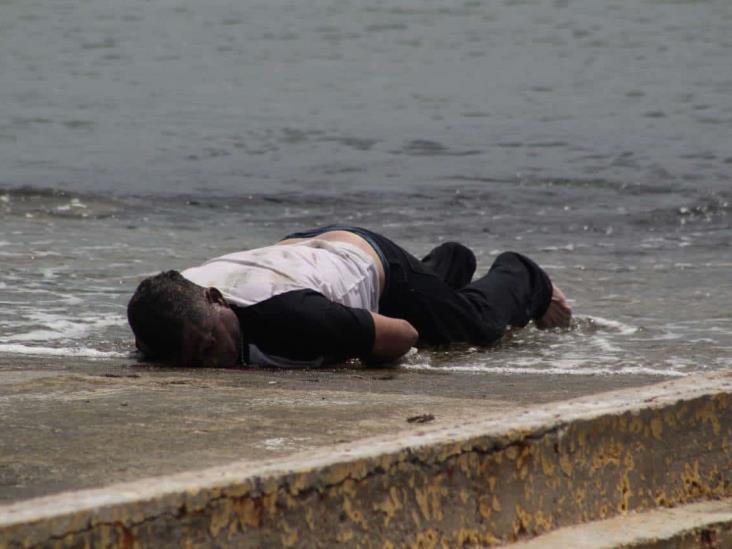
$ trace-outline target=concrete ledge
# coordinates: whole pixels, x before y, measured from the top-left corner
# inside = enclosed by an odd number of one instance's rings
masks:
[[[670,547],[679,549],[732,547],[732,499],[690,504],[668,509],[659,509],[622,516],[572,527],[563,528],[528,541],[510,545],[510,549],[564,549],[578,547],[589,549],[631,548],[636,549],[664,549]]]
[[[426,429],[416,434],[369,439],[257,464],[245,463],[30,500],[0,507],[0,547],[112,545],[121,547],[230,545],[239,547],[363,545],[368,546],[449,546],[498,544],[528,538],[564,526],[611,517],[623,513],[732,495],[732,376],[717,373],[515,411],[512,418],[499,418],[495,414],[448,428]]]

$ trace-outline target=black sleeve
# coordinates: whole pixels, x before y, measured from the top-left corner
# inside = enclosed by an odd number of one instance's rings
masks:
[[[349,358],[369,355],[373,346],[375,331],[373,318],[369,310],[352,308],[333,302],[315,290],[296,290],[277,295],[254,305],[234,309],[240,321],[244,340],[255,345],[265,353],[295,360],[311,360],[324,356],[327,362],[341,361]]]

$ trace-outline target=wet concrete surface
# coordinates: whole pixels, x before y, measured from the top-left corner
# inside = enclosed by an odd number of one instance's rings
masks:
[[[466,374],[424,372],[398,368],[382,369],[347,368],[320,370],[230,370],[174,369],[125,362],[77,361],[22,358],[15,361],[5,358],[0,359],[0,416],[4,428],[0,440],[0,503],[5,503],[66,491],[222,465],[237,460],[259,461],[378,435],[418,432],[427,421],[433,427],[489,412],[505,418],[528,405],[557,401],[611,390],[651,384],[664,378],[649,376],[577,376]]]

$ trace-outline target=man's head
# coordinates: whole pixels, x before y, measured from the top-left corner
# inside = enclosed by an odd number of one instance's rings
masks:
[[[176,271],[167,271],[142,281],[128,304],[128,321],[135,335],[137,348],[151,358],[175,362],[185,366],[203,366],[226,367],[238,364],[240,355],[241,335],[237,317],[216,288],[204,288],[189,281]]]

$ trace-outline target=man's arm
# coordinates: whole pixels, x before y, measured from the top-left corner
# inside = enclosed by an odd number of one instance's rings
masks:
[[[417,340],[417,332],[407,321],[376,314],[365,309],[353,308],[330,301],[323,295],[313,290],[296,290],[275,296],[252,306],[238,309],[237,314],[242,324],[245,340],[253,344],[264,354],[299,361],[319,360],[323,356],[326,362],[338,362],[354,357],[381,362],[395,359],[406,353]]]
[[[380,361],[387,361],[396,359],[408,352],[410,348],[416,344],[418,337],[418,331],[406,320],[388,317],[375,313],[371,313],[374,323],[374,341],[370,358]]]

